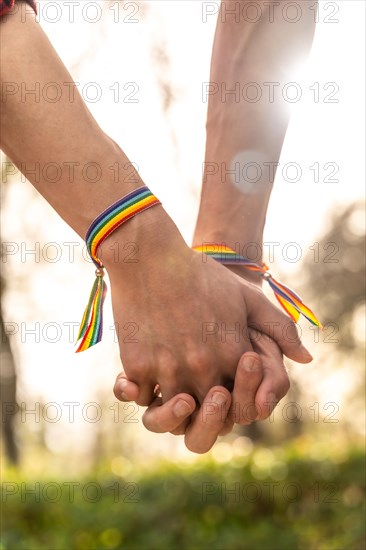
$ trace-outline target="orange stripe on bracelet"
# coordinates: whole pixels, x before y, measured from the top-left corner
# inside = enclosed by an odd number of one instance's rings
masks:
[[[302,300],[293,290],[276,280],[271,274],[268,267],[265,263],[259,265],[249,260],[238,254],[232,249],[224,245],[216,244],[208,244],[206,245],[193,247],[194,250],[201,252],[221,263],[225,265],[241,265],[251,271],[260,273],[270,286],[273,291],[276,298],[282,307],[295,323],[299,320],[301,314],[314,325],[323,328],[322,324],[311,310],[304,304]]]
[[[160,205],[160,202],[145,185],[144,186],[130,193],[112,205],[98,216],[92,223],[89,228],[86,237],[87,248],[91,258],[96,266],[96,279],[92,288],[87,306],[84,312],[79,331],[77,341],[81,340],[76,352],[80,352],[90,348],[102,340],[103,328],[103,305],[107,289],[106,283],[103,278],[104,274],[104,267],[97,255],[98,248],[105,239],[114,231],[125,222],[149,208],[156,205]]]

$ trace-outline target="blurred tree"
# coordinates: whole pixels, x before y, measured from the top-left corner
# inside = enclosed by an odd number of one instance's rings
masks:
[[[19,453],[15,438],[14,427],[14,422],[16,414],[19,408],[16,401],[16,382],[17,382],[15,361],[8,335],[5,329],[3,314],[2,300],[4,291],[6,286],[3,270],[1,270],[0,281],[0,333],[1,337],[0,360],[1,369],[0,372],[0,398],[2,421],[2,434],[4,438],[6,454],[11,462],[15,464],[19,461]],[[3,266],[3,244],[1,239],[0,261]],[[2,173],[9,161],[2,163]],[[4,194],[4,185],[2,185],[2,199]],[[2,177],[2,183],[8,179]]]
[[[31,310],[36,310],[37,305],[34,298],[28,290],[29,278],[29,272],[26,268],[19,270],[13,267],[6,257],[6,248],[4,241],[0,238],[0,263],[1,267],[0,282],[0,335],[1,339],[0,356],[1,363],[0,378],[0,399],[2,419],[2,433],[5,445],[5,452],[10,461],[15,464],[19,462],[21,446],[17,444],[15,425],[16,416],[20,409],[17,400],[17,376],[18,366],[12,348],[12,340],[6,328],[7,314],[4,304],[4,298],[8,291],[15,288],[23,295],[24,301],[26,300]],[[19,183],[18,176],[19,172],[4,154],[1,158],[1,206],[5,210],[7,205],[6,201],[11,194],[13,184]],[[39,232],[39,220],[29,221],[22,220],[24,225],[24,233],[35,243]],[[28,184],[31,192],[31,200],[40,200],[36,190]],[[43,257],[39,263],[41,269],[44,262]],[[9,234],[5,234],[5,240],[9,238]]]
[[[14,433],[14,423],[15,417],[18,411],[18,406],[16,402],[16,375],[15,362],[8,337],[4,325],[2,309],[0,304],[0,325],[1,343],[0,358],[1,362],[0,381],[0,400],[2,411],[2,429],[5,445],[5,451],[10,461],[14,464],[18,463],[19,455]],[[1,287],[3,287],[3,282],[1,278]]]
[[[325,327],[324,338],[319,337],[319,341],[337,342],[329,354],[329,346],[324,346],[319,349],[318,358],[322,363],[331,361],[335,368],[345,356],[348,361],[352,355],[351,365],[353,376],[358,379],[359,370],[363,368],[365,353],[365,335],[363,331],[365,300],[365,248],[364,227],[365,219],[363,203],[361,201],[346,205],[341,211],[337,210],[330,219],[328,227],[311,249],[314,255],[301,264],[302,270],[296,275],[303,276],[302,284],[307,302],[313,304]],[[256,441],[265,439],[273,442],[285,439],[292,439],[303,433],[306,428],[306,421],[299,419],[295,422],[285,423],[284,429],[273,431],[273,423],[255,423],[245,427],[237,427],[238,432]],[[301,402],[301,386],[292,380],[292,386],[287,398],[288,402]],[[355,383],[354,396],[361,408],[364,400],[363,388]]]
[[[313,297],[318,304],[317,309],[321,314],[323,323],[334,323],[333,328],[339,333],[337,349],[338,352],[348,352],[352,350],[363,354],[364,347],[360,346],[358,324],[363,319],[359,318],[365,303],[365,242],[364,229],[365,217],[364,204],[360,202],[355,202],[334,213],[330,220],[329,228],[312,247],[313,257],[304,262],[303,271],[305,278],[306,296]]]

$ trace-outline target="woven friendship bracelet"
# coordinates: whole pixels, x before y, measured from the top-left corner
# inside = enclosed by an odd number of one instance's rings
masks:
[[[314,325],[323,328],[321,323],[310,309],[305,305],[300,297],[292,290],[275,279],[271,274],[268,267],[264,262],[260,265],[253,262],[236,253],[233,249],[224,245],[216,244],[208,244],[206,245],[193,247],[194,250],[204,253],[219,262],[225,265],[241,265],[251,271],[261,274],[268,283],[273,291],[276,298],[282,307],[295,323],[299,320],[300,314],[310,321]]]
[[[121,225],[136,215],[153,206],[162,204],[145,185],[135,190],[113,204],[98,216],[91,224],[86,235],[86,241],[88,252],[96,267],[96,279],[92,288],[87,306],[84,312],[79,331],[77,341],[81,340],[76,352],[81,352],[91,347],[101,341],[103,329],[103,303],[105,298],[107,287],[103,278],[104,274],[104,267],[97,255],[98,248],[107,237]]]
[[[101,341],[103,329],[103,305],[107,288],[104,278],[104,266],[97,255],[98,247],[109,235],[121,225],[136,215],[151,207],[162,204],[145,185],[127,195],[109,207],[96,218],[89,227],[86,237],[87,248],[91,258],[96,267],[96,279],[92,288],[87,306],[84,312],[79,331],[77,341],[81,340],[76,352],[84,351]],[[323,328],[321,323],[310,309],[305,305],[300,297],[288,287],[276,280],[271,274],[268,267],[264,262],[259,265],[243,257],[227,246],[218,244],[209,244],[193,247],[193,250],[204,253],[224,265],[242,265],[249,270],[259,273],[268,282],[281,306],[292,319],[297,323],[301,314],[314,325]]]

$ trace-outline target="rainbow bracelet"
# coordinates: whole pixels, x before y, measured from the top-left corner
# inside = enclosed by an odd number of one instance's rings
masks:
[[[89,254],[96,267],[96,279],[93,285],[87,306],[84,312],[79,331],[77,342],[81,340],[76,352],[80,352],[90,348],[101,341],[103,329],[103,305],[107,288],[104,278],[104,266],[97,255],[98,247],[109,235],[121,225],[136,215],[151,207],[162,204],[145,185],[135,190],[113,204],[98,216],[91,224],[86,235],[86,243]],[[282,307],[293,320],[297,322],[301,314],[314,325],[323,328],[320,322],[309,308],[304,304],[299,296],[288,287],[274,279],[265,263],[259,265],[238,254],[232,249],[222,244],[205,244],[207,245],[192,247],[196,251],[201,252],[225,265],[242,265],[249,270],[260,273],[269,284]]]
[[[107,288],[104,278],[104,266],[101,261],[97,256],[97,251],[102,242],[115,230],[121,225],[136,215],[153,206],[162,204],[145,185],[133,191],[118,201],[113,204],[98,216],[91,224],[86,235],[86,243],[89,254],[96,267],[96,279],[92,288],[87,306],[84,312],[78,335],[77,341],[81,340],[76,352],[81,352],[93,346],[101,341],[103,329],[103,305]]]
[[[268,267],[264,262],[260,265],[253,262],[236,253],[233,249],[223,244],[205,244],[207,245],[193,247],[194,250],[204,253],[224,265],[241,265],[251,271],[261,274],[268,283],[273,291],[276,298],[282,307],[295,323],[298,321],[301,314],[314,325],[322,329],[323,327],[321,323],[310,309],[305,305],[300,297],[291,289],[273,278]]]

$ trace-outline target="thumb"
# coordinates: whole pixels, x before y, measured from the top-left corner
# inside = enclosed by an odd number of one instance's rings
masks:
[[[301,342],[296,325],[287,314],[284,313],[269,300],[259,289],[254,289],[258,292],[246,292],[245,300],[248,308],[248,319],[250,328],[254,328],[273,339],[277,343],[284,355],[293,360],[300,363],[308,363],[312,361],[313,357]]]

